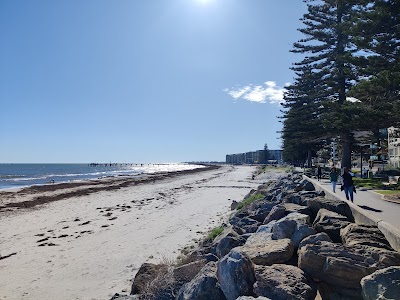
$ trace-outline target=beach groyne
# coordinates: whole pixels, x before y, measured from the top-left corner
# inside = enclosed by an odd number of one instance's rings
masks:
[[[227,223],[221,225],[220,234],[214,238],[208,237],[201,242],[196,249],[188,253],[175,264],[143,264],[133,280],[131,295],[116,295],[111,299],[176,299],[180,300],[211,299],[311,299],[396,299],[400,293],[400,253],[394,249],[386,237],[386,233],[378,223],[360,222],[362,213],[344,201],[332,198],[323,191],[317,190],[313,184],[299,174],[292,174],[278,181],[262,185],[248,195],[237,207],[233,206],[233,212]]]

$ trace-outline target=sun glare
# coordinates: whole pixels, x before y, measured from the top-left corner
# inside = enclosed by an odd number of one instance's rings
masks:
[[[214,0],[197,0],[200,4],[205,5],[213,1]]]

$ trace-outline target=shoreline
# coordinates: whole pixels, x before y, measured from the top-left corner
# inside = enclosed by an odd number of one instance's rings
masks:
[[[131,283],[140,266],[145,262],[157,263],[165,259],[176,259],[183,248],[201,238],[231,214],[230,206],[233,200],[239,201],[260,184],[260,180],[250,180],[256,167],[246,166],[223,166],[207,171],[195,171],[185,172],[185,176],[161,176],[163,180],[149,181],[109,190],[105,189],[84,195],[70,197],[62,201],[54,201],[28,209],[17,209],[13,212],[0,212],[2,220],[0,224],[0,252],[4,259],[0,260],[0,298],[15,299],[61,299],[70,300],[105,299],[110,298],[116,292],[125,292],[130,289]],[[48,196],[53,192],[43,192]]]
[[[54,184],[32,185],[32,186],[16,188],[4,190],[0,190],[0,213],[14,211],[21,208],[32,208],[36,206],[73,197],[86,196],[90,194],[108,190],[108,191],[115,190],[135,185],[153,182],[176,176],[185,175],[219,169],[222,166],[214,165],[202,165],[205,167],[187,170],[155,173],[153,174],[142,174],[126,176],[120,175],[111,177],[107,177],[95,179],[88,179],[70,182],[66,182]],[[48,195],[49,192],[55,193]]]

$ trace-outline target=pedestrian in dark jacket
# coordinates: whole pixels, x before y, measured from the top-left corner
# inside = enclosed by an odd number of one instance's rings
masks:
[[[351,202],[353,202],[353,197],[354,185],[353,178],[354,174],[350,172],[348,168],[346,166],[343,171],[344,171],[342,177],[342,182],[343,182],[342,186],[344,190],[346,197],[346,198],[348,201],[350,197]]]
[[[318,182],[322,177],[322,169],[319,165],[317,168],[317,176]]]
[[[330,181],[332,185],[333,192],[335,193],[336,185],[338,180],[339,174],[335,167],[332,167],[331,171],[329,175]]]

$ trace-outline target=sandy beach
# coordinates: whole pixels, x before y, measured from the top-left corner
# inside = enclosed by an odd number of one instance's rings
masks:
[[[116,183],[112,180],[101,183],[103,188],[87,185],[83,188],[75,186],[64,186],[61,190],[55,187],[38,189],[34,192],[10,191],[0,194],[0,219],[0,256],[6,257],[0,260],[0,299],[108,299],[116,292],[129,292],[131,281],[141,264],[145,262],[159,262],[164,259],[175,259],[179,254],[181,249],[201,237],[228,216],[232,200],[240,201],[251,189],[268,180],[268,175],[252,181],[250,176],[256,167],[244,166],[224,166],[218,169],[167,176],[160,176],[155,180],[146,180],[138,184],[123,184],[117,188],[106,188]],[[34,205],[13,205],[12,203],[28,203],[36,199],[47,199]],[[67,193],[67,197],[59,196]]]

